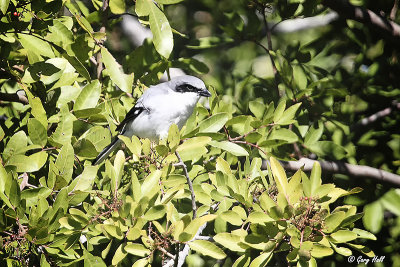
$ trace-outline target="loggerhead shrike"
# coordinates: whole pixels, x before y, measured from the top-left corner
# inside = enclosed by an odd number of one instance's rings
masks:
[[[135,135],[141,138],[148,138],[153,141],[164,138],[168,136],[169,127],[173,124],[176,124],[180,130],[191,115],[197,103],[201,96],[210,97],[211,93],[207,90],[203,81],[193,76],[185,75],[172,78],[170,81],[161,83],[157,85],[149,87],[138,100],[135,106],[127,113],[125,118],[116,128],[120,135],[131,137]],[[116,136],[110,144],[102,150],[93,162],[92,165],[100,164],[107,156],[119,146],[122,141]]]

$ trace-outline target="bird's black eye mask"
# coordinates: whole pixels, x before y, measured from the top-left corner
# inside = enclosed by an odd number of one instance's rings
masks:
[[[188,92],[192,92],[197,93],[203,90],[192,85],[186,83],[182,83],[184,84],[177,85],[175,91],[178,92],[183,93]]]

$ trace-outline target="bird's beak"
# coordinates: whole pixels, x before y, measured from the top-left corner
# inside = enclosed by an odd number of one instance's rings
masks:
[[[199,92],[199,94],[200,96],[209,97],[211,96],[211,94],[207,89],[203,89],[203,90]]]

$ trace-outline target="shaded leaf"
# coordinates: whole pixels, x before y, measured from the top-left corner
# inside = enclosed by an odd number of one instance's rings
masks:
[[[209,256],[213,258],[218,259],[220,260],[225,258],[226,256],[222,249],[219,248],[219,247],[212,243],[206,240],[195,240],[189,243],[190,248],[204,255]]]

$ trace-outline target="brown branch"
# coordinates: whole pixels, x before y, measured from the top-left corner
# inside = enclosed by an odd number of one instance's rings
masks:
[[[351,177],[364,179],[365,178],[369,178],[375,180],[379,182],[389,183],[395,185],[396,187],[400,187],[400,176],[383,170],[367,166],[359,165],[355,165],[342,162],[326,161],[318,161],[320,163],[322,172],[324,173],[337,174],[343,174],[347,175]],[[304,166],[303,170],[308,172],[312,170],[313,165],[316,161],[306,158],[302,158],[297,161],[280,161],[284,169],[291,171],[296,171]],[[262,169],[267,169],[267,161],[263,161]]]
[[[161,252],[169,257],[169,258],[174,259],[175,257],[176,256],[172,254],[166,250],[162,247],[157,247],[157,249],[161,251]]]
[[[108,16],[108,12],[109,0],[103,0],[102,13],[102,25],[99,31],[99,32],[104,33],[106,32],[106,28],[108,20],[107,18]],[[104,68],[102,61],[101,52],[99,51],[96,56],[97,66],[97,77],[100,81],[101,79],[101,75]],[[103,39],[99,41],[99,46],[103,45],[104,41],[104,39]]]
[[[395,0],[391,11],[390,14],[390,16],[389,16],[391,20],[395,20],[398,9],[399,0]]]
[[[175,154],[178,159],[179,162],[175,164],[174,165],[174,166],[181,167],[183,168],[184,174],[187,180],[188,185],[191,193],[192,209],[193,213],[193,218],[191,219],[196,219],[197,209],[195,197],[192,181],[191,180],[188,173],[187,167],[182,160],[178,152],[176,151],[175,150]]]
[[[400,110],[400,103],[396,102],[398,101],[393,101],[392,106],[379,111],[365,118],[364,118],[355,124],[350,127],[351,132],[358,131],[360,128],[365,127],[375,122],[380,119],[389,115],[395,110]]]
[[[392,21],[387,19],[384,17],[371,11],[371,10],[360,7],[355,6],[351,4],[346,0],[323,0],[322,3],[325,6],[337,12],[341,16],[347,19],[352,19],[363,23],[371,26],[380,31],[388,34],[399,42],[400,40],[400,25],[399,25]]]
[[[8,93],[1,93],[0,91],[0,101],[16,102],[21,103],[25,105],[29,104],[29,102],[23,90],[20,90],[15,93],[10,94]]]

